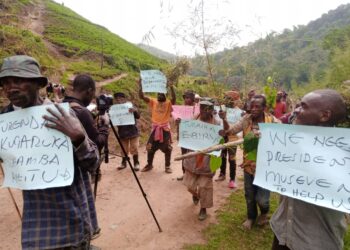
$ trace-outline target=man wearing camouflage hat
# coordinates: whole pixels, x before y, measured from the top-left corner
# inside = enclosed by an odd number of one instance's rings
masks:
[[[73,183],[69,186],[35,190],[23,190],[22,246],[23,249],[89,249],[90,245],[91,229],[91,225],[86,191],[82,177],[82,173],[95,170],[98,163],[98,153],[95,144],[89,140],[79,121],[71,111],[69,115],[60,106],[56,105],[57,110],[47,109],[51,116],[46,115],[42,118],[50,122],[45,126],[52,129],[55,129],[61,132],[71,139],[74,149],[75,169],[74,178]],[[9,57],[4,59],[0,72],[0,85],[3,89],[5,96],[9,99],[10,103],[1,113],[11,112],[18,109],[27,108],[44,104],[44,100],[39,95],[39,90],[48,84],[47,78],[41,75],[39,63],[33,58],[28,56],[21,55]]]
[[[183,160],[183,164],[185,171],[183,180],[183,184],[187,187],[188,190],[192,195],[193,202],[196,206],[199,202],[200,208],[198,219],[202,221],[207,218],[207,208],[213,207],[213,183],[212,178],[214,175],[210,168],[210,156],[204,154],[200,154],[195,157],[189,158]],[[214,109],[214,104],[207,98],[203,98],[199,103],[200,107],[200,111],[199,115],[194,119],[210,124],[219,125],[220,121],[215,119],[213,115]],[[229,127],[228,123],[225,123],[223,128],[228,129]]]

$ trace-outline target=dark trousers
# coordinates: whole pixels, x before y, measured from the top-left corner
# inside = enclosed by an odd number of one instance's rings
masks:
[[[273,244],[272,246],[272,250],[289,250],[291,249],[286,246],[284,245],[279,245],[279,242],[276,236],[274,236]]]
[[[61,248],[53,249],[54,250],[89,250],[91,245],[90,244],[90,240],[84,240],[84,241],[80,243],[76,246],[70,246]]]
[[[189,150],[181,147],[181,154],[183,155],[187,153],[188,153]],[[185,173],[184,163],[183,162],[184,162],[182,159],[182,169],[183,173]]]
[[[220,167],[220,175],[226,176],[227,161],[227,157],[228,155],[229,162],[230,180],[230,181],[233,180],[233,181],[235,180],[236,172],[236,161],[231,159],[229,151],[231,149],[225,149],[223,150],[222,151],[222,155],[221,153],[222,159],[222,163]]]
[[[154,130],[151,134],[146,147],[148,153],[147,154],[147,161],[148,165],[152,165],[153,163],[154,156],[156,152],[158,149],[162,151],[165,155],[165,166],[168,167],[170,166],[172,148],[171,143],[171,135],[169,131],[164,131],[163,129],[163,142],[157,141],[154,140]]]
[[[269,205],[270,191],[267,190],[262,188],[255,185],[253,185],[254,177],[254,176],[245,172],[244,173],[244,182],[245,196],[247,208],[247,215],[248,219],[254,220],[257,218],[258,212],[257,207],[259,207],[261,214],[267,214],[269,211]]]

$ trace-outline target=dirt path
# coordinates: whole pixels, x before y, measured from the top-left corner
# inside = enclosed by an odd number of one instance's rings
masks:
[[[103,164],[102,169],[103,176],[98,189],[98,194],[96,202],[100,226],[102,230],[101,236],[92,242],[104,250],[125,249],[180,249],[186,244],[205,243],[202,232],[209,224],[216,222],[216,212],[225,201],[226,197],[233,191],[227,188],[227,181],[218,183],[214,181],[214,207],[208,210],[209,217],[201,223],[197,218],[199,207],[192,204],[191,196],[181,182],[175,179],[182,174],[180,162],[171,162],[174,171],[171,175],[164,172],[164,155],[160,152],[156,152],[154,168],[151,172],[142,173],[138,172],[137,174],[157,218],[164,232],[159,233],[145,201],[139,189],[130,169],[116,170],[120,163],[120,158],[111,159],[109,164]],[[12,203],[7,189],[0,189],[0,249],[20,249],[20,234],[21,228],[19,219]],[[146,163],[146,155],[144,147],[139,150],[141,166]],[[22,208],[20,191],[14,190],[16,200]],[[174,146],[173,156],[180,154],[179,148]]]
[[[43,19],[46,11],[45,4],[41,1],[39,1],[36,6],[31,6],[28,10],[28,15],[26,15],[25,20],[25,24],[26,28],[30,30],[35,34],[41,37],[45,45],[49,51],[52,56],[56,58],[61,58],[67,59],[67,58],[63,56],[60,52],[58,47],[45,39],[44,40],[43,33],[45,29]]]
[[[98,82],[96,82],[96,88],[99,89],[104,86],[115,81],[117,81],[121,79],[126,77],[129,74],[125,73],[122,73],[110,79],[108,79]]]

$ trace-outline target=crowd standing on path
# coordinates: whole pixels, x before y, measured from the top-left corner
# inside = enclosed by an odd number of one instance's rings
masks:
[[[101,152],[108,140],[109,122],[108,116],[102,112],[97,116],[97,122],[88,107],[95,97],[96,85],[93,79],[88,75],[77,75],[72,84],[74,89],[69,93],[56,89],[60,86],[48,85],[48,79],[41,74],[38,62],[32,57],[20,55],[5,58],[0,71],[0,84],[10,104],[3,109],[2,114],[34,106],[52,104],[50,98],[42,99],[38,93],[41,88],[47,87],[48,92],[56,94],[52,97],[56,103],[68,102],[71,110],[67,113],[57,104],[54,109],[48,108],[49,115],[44,116],[48,128],[58,130],[71,139],[74,149],[74,180],[70,186],[33,190],[23,190],[22,249],[99,249],[91,245],[91,240],[99,235],[101,229],[99,228],[92,188],[92,180],[98,179],[98,169],[101,162]],[[201,97],[192,90],[187,90],[182,94],[184,105],[193,107],[193,115],[190,119],[209,124],[223,126],[219,133],[226,142],[233,142],[251,133],[256,137],[260,136],[259,123],[283,123],[330,127],[335,126],[346,117],[346,108],[342,97],[334,90],[316,90],[304,96],[294,110],[289,110],[286,103],[287,93],[281,91],[277,92],[276,104],[272,115],[268,111],[265,96],[251,88],[243,105],[238,90],[224,92],[223,101],[218,103],[218,108],[215,112],[214,101],[209,97]],[[270,222],[274,237],[272,244],[272,250],[289,249],[338,249],[343,249],[343,238],[347,227],[344,213],[334,210],[318,206],[281,195],[281,201]],[[157,98],[145,96],[140,79],[139,86],[139,98],[147,103],[151,116],[152,126],[147,144],[147,163],[140,172],[152,171],[155,154],[160,149],[164,155],[164,169],[166,174],[171,174],[172,135],[170,126],[171,114],[176,103],[176,95],[172,83],[167,84],[170,94],[170,100],[165,93],[157,93]],[[207,209],[213,207],[213,178],[215,174],[210,168],[210,156],[206,154],[197,154],[196,156],[184,159],[182,163],[183,176],[177,177],[191,194],[194,205],[200,205],[198,218],[201,222],[207,218]],[[256,162],[247,157],[247,151],[243,155],[244,185],[247,217],[241,226],[249,231],[254,225],[263,226],[269,223],[270,199],[270,191],[253,184],[256,171]],[[135,119],[135,124],[117,126],[119,136],[127,154],[122,153],[121,165],[116,169],[121,170],[125,168],[130,154],[133,159],[133,167],[136,172],[140,169],[138,153],[140,132],[137,126],[137,121],[141,116],[135,104],[128,109]],[[237,165],[236,158],[237,145],[223,150],[221,155],[222,161],[217,181],[224,181],[226,177],[226,168],[228,160],[230,176],[228,187],[234,190],[237,186],[235,182]],[[122,91],[113,94],[115,104],[125,104],[129,98]],[[234,122],[228,120],[228,108],[242,111],[241,117]],[[181,121],[180,117],[175,123],[178,134]],[[193,150],[181,148],[182,155]]]

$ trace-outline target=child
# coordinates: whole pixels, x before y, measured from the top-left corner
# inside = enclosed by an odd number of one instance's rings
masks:
[[[121,142],[127,154],[129,153],[133,156],[134,169],[137,172],[140,168],[138,157],[139,137],[139,131],[136,125],[137,124],[136,119],[140,119],[140,115],[139,113],[135,107],[129,108],[129,112],[134,114],[135,120],[135,124],[131,125],[117,126],[118,130],[118,133],[121,140]],[[127,99],[125,94],[121,92],[118,92],[114,94],[114,96],[116,104],[121,104],[126,103]],[[124,155],[123,151],[122,153],[123,157],[121,165],[116,169],[121,170],[125,168],[126,168],[127,160],[128,155]]]
[[[228,155],[229,168],[230,172],[230,178],[228,187],[232,189],[237,187],[235,182],[236,172],[236,153],[237,147],[235,146],[236,147],[229,148],[222,150],[222,164],[220,168],[220,174],[218,178],[214,181],[221,181],[225,180],[226,176],[227,156]],[[230,108],[235,108],[239,109],[240,97],[238,92],[236,91],[226,91],[224,97],[224,101],[225,107]],[[225,143],[235,141],[239,139],[239,136],[235,134],[230,134],[224,137],[225,141]]]

